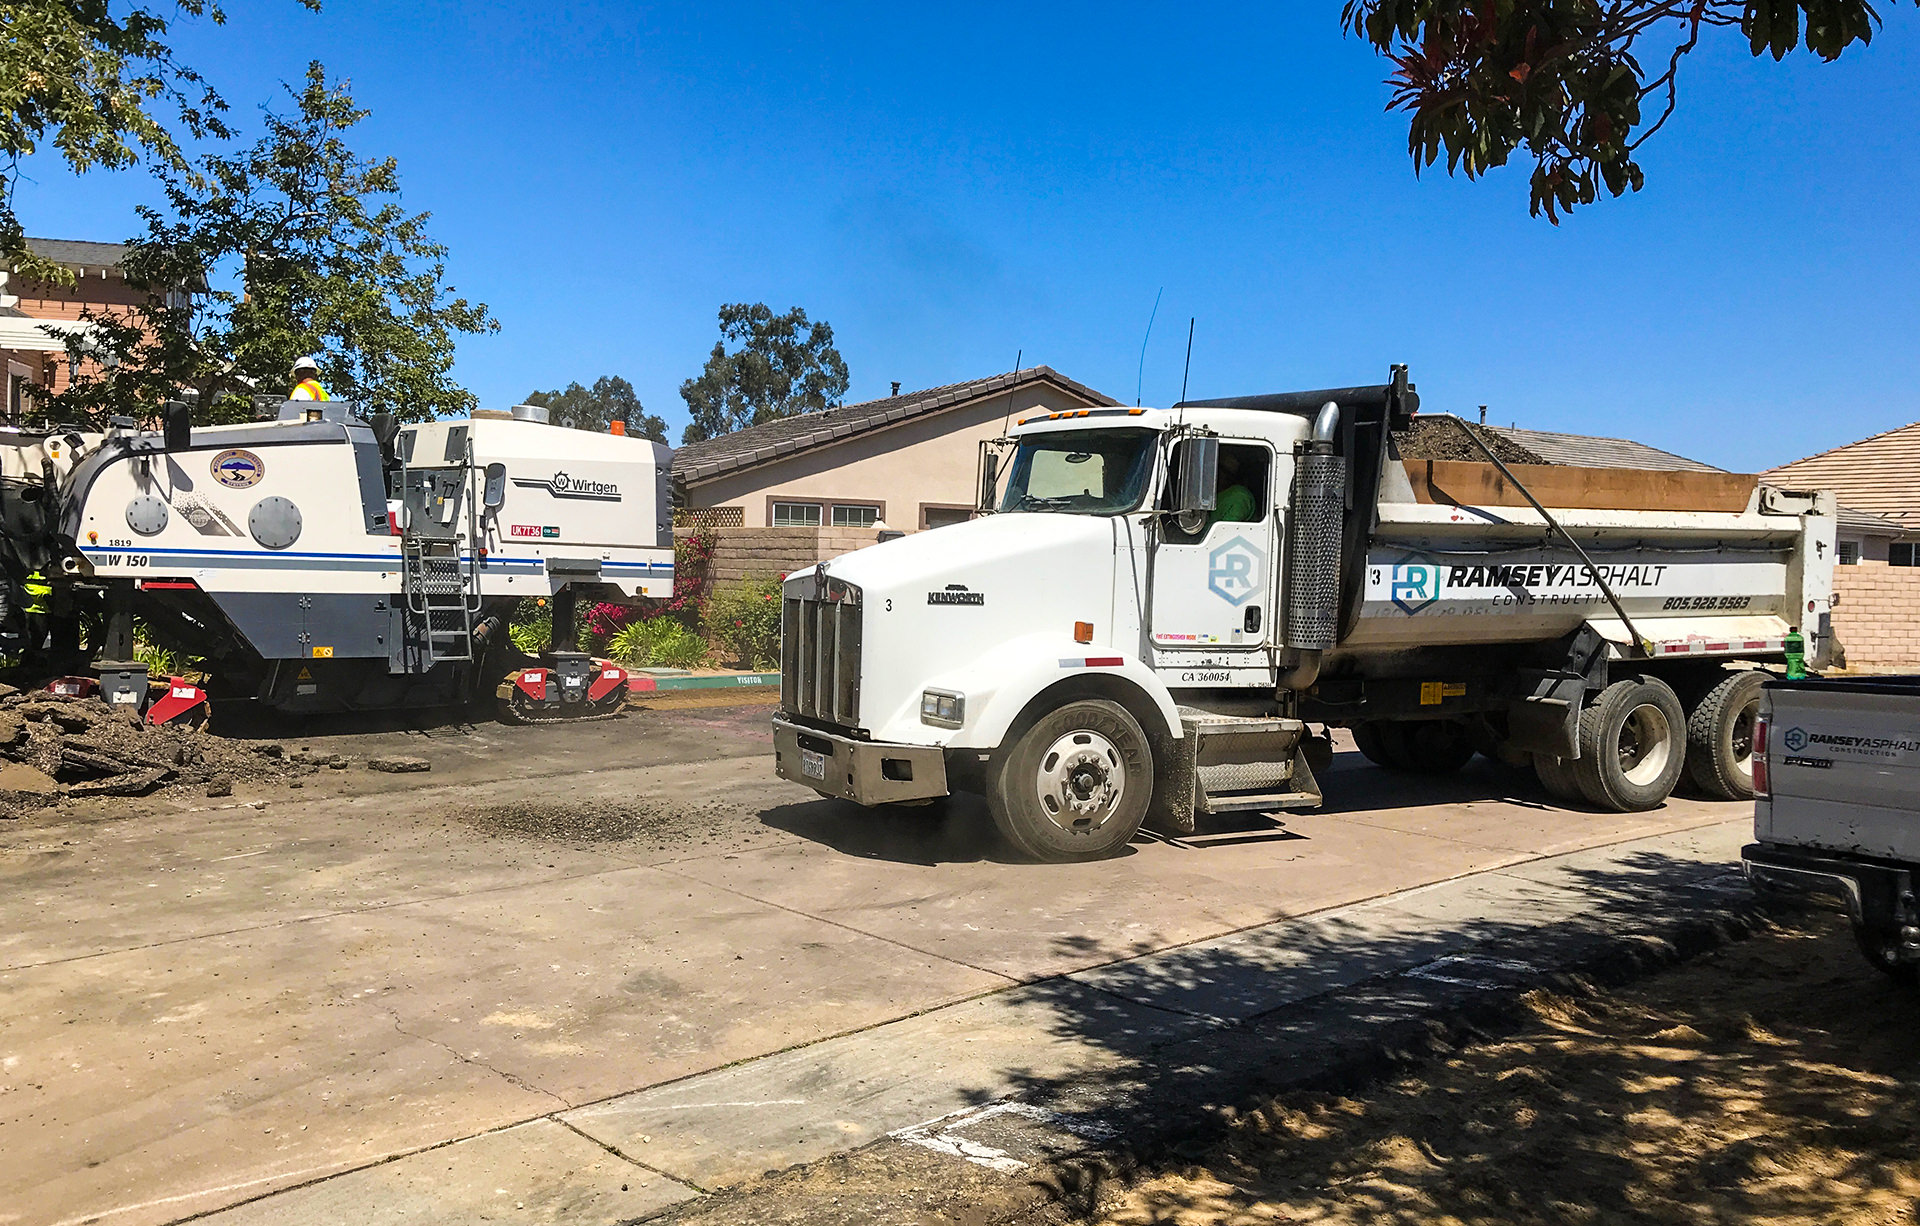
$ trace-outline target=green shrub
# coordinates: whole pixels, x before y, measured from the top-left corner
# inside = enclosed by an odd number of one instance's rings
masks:
[[[752,668],[769,669],[778,668],[782,602],[781,580],[749,577],[739,585],[718,591],[710,598],[706,612],[706,623],[712,635],[733,659]]]
[[[508,626],[509,637],[515,648],[526,654],[535,655],[547,650],[551,642],[551,611],[542,605],[534,615],[528,615],[527,610],[534,602],[524,601]]]
[[[697,667],[705,662],[708,650],[706,642],[675,618],[659,617],[650,620],[634,621],[618,630],[607,642],[606,651],[611,658],[630,667]]]

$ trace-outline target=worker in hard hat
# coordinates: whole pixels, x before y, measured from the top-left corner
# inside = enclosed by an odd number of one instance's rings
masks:
[[[287,398],[295,400],[328,401],[331,397],[319,381],[319,370],[316,359],[311,356],[302,356],[293,364],[292,375],[295,385]]]

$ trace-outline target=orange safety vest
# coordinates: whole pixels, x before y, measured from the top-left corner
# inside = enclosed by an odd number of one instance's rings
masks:
[[[318,380],[310,378],[302,381],[296,385],[288,398],[294,400],[301,400],[330,401],[330,396]]]

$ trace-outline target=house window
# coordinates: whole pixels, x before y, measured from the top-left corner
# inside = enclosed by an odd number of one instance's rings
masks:
[[[1920,566],[1920,543],[1909,542],[1890,544],[1888,561],[1890,566],[1907,567]]]
[[[772,508],[772,526],[820,526],[822,522],[822,509],[819,504],[809,503],[775,502]]]
[[[873,506],[835,504],[832,509],[832,525],[838,527],[868,528],[874,526],[879,517],[878,509]]]
[[[1858,541],[1843,541],[1838,541],[1837,550],[1837,562],[1841,565],[1856,565],[1860,562],[1862,544]]]

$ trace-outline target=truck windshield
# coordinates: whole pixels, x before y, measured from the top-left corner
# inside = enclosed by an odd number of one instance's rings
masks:
[[[1151,476],[1157,434],[1149,430],[1100,430],[1041,434],[1021,440],[1011,466],[1000,512],[1039,511],[1102,515],[1131,511],[1141,503]]]

